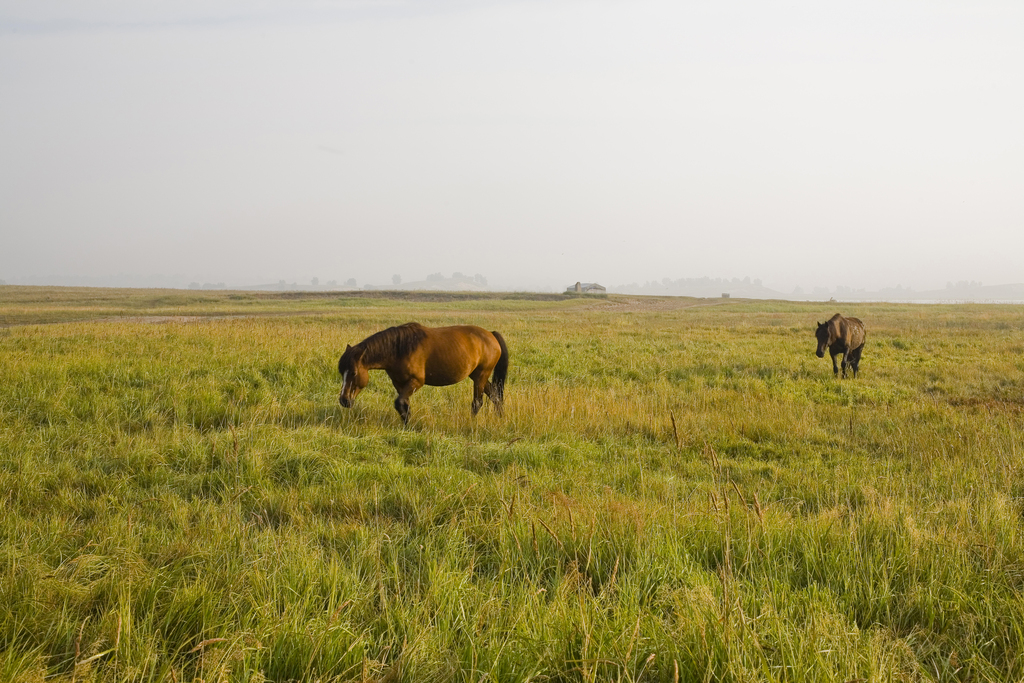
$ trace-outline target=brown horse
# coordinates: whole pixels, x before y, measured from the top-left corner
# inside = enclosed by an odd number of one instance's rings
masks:
[[[338,368],[344,382],[339,401],[343,407],[350,407],[358,394],[368,383],[368,370],[384,369],[398,392],[394,405],[405,424],[409,421],[409,397],[424,385],[443,386],[455,384],[468,377],[472,378],[474,386],[472,414],[476,415],[482,405],[484,394],[490,398],[498,414],[502,414],[504,386],[508,368],[509,354],[502,335],[479,327],[466,325],[436,328],[430,328],[411,322],[375,333],[355,346],[348,346],[339,361]],[[493,372],[493,381],[487,381]]]
[[[856,318],[845,318],[837,313],[825,323],[819,323],[815,335],[818,343],[816,353],[817,357],[822,358],[827,348],[832,359],[834,375],[838,375],[839,369],[836,363],[836,355],[843,353],[842,368],[842,375],[845,379],[848,366],[852,368],[854,378],[856,378],[866,335],[862,321]]]

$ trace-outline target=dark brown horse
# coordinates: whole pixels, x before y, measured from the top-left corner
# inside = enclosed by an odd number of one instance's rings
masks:
[[[406,425],[409,418],[409,397],[424,385],[443,386],[455,384],[468,377],[472,378],[474,386],[472,412],[475,416],[482,405],[484,394],[490,398],[498,414],[502,414],[503,396],[509,358],[507,347],[501,334],[478,327],[466,325],[436,328],[430,328],[411,322],[375,333],[355,346],[348,346],[339,361],[338,368],[344,381],[339,401],[343,407],[350,407],[358,394],[368,383],[368,370],[385,369],[399,395],[393,404]],[[489,380],[493,370],[493,382]]]
[[[818,343],[816,353],[817,357],[823,358],[826,347],[832,359],[834,374],[838,375],[839,369],[836,362],[836,355],[843,353],[842,368],[842,375],[845,379],[848,366],[852,368],[854,378],[856,378],[866,335],[862,321],[856,318],[845,318],[837,313],[825,323],[819,323],[815,335]]]

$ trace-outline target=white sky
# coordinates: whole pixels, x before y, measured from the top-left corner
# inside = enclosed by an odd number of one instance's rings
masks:
[[[1024,282],[1024,3],[979,1],[751,2],[452,2],[207,1],[169,2],[3,0],[0,4],[0,278],[159,273],[237,285],[310,278],[386,283],[397,272],[408,282],[437,271],[485,274],[493,286],[563,286],[578,279],[615,285],[670,277],[754,277],[781,291],[818,286],[942,288],[947,281]]]

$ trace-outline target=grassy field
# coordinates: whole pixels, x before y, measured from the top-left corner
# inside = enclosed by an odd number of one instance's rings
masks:
[[[692,299],[254,294],[0,287],[0,679],[23,681],[961,681],[1024,680],[1024,306],[806,304]],[[413,320],[430,325],[472,323],[503,332],[512,354],[503,420],[487,404],[476,419],[470,418],[471,387],[425,388],[413,397],[411,425],[402,428],[387,377],[377,372],[350,411],[338,406],[337,358],[345,347],[386,326]],[[864,319],[869,335],[858,380],[834,380],[829,361],[814,358],[813,324],[838,311]]]

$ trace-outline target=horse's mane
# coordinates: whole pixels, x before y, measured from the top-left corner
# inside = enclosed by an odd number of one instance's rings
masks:
[[[401,325],[391,327],[376,333],[365,339],[358,345],[365,350],[364,358],[369,362],[407,356],[416,350],[427,334],[426,329],[418,323],[412,322]]]

